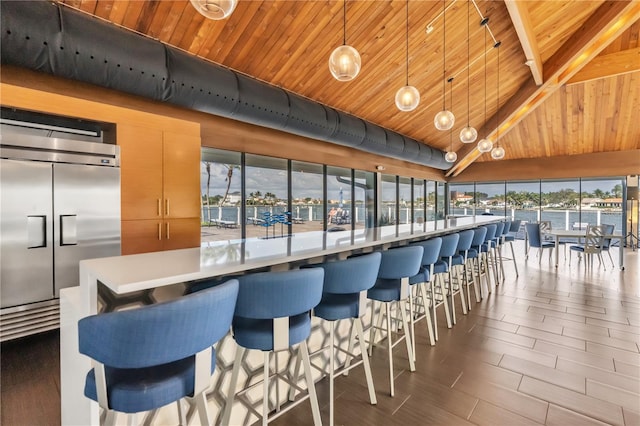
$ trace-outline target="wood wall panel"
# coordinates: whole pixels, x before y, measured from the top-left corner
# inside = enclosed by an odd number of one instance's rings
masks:
[[[200,166],[201,148],[200,137],[186,136],[169,132],[163,132],[163,172],[164,214],[165,218],[200,218]]]
[[[495,161],[489,165],[485,163],[477,162],[469,166],[461,175],[449,179],[450,182],[471,182],[476,181],[480,182],[512,180],[546,179],[588,177],[603,177],[633,175],[640,174],[640,149],[626,151],[595,153],[561,156],[549,158],[507,160],[503,161]]]

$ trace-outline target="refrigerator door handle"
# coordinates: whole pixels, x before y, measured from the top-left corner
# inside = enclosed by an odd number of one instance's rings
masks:
[[[41,248],[47,247],[47,239],[46,237],[47,233],[46,227],[47,215],[29,215],[27,219],[28,249]]]
[[[66,246],[77,245],[77,228],[76,223],[77,215],[60,215],[60,246]]]

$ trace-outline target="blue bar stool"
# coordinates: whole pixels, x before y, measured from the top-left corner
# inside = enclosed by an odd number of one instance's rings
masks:
[[[433,286],[433,291],[432,295],[433,301],[432,307],[433,315],[433,324],[436,340],[438,340],[438,332],[436,311],[439,306],[443,305],[448,328],[452,328],[452,320],[449,308],[450,305],[448,299],[449,295],[447,289],[449,285],[446,281],[451,282],[453,278],[452,273],[452,258],[457,252],[457,247],[459,239],[459,235],[456,233],[442,236],[442,243],[439,255],[439,260],[435,263],[434,268],[437,284]]]
[[[378,277],[376,283],[368,292],[368,298],[372,300],[372,311],[375,315],[375,302],[381,302],[385,308],[387,343],[389,362],[390,394],[394,397],[393,355],[392,350],[394,346],[404,339],[406,343],[408,360],[409,358],[410,371],[415,371],[411,337],[406,332],[410,329],[404,304],[409,298],[409,278],[419,273],[424,248],[417,246],[406,246],[383,251]],[[390,305],[396,301],[397,310],[401,314],[404,333],[396,342],[392,342],[391,312]],[[375,341],[376,330],[381,329],[382,319],[382,307],[378,315],[378,325],[375,325],[374,315],[372,313],[372,325],[370,333],[370,354]]]
[[[439,236],[427,240],[411,244],[413,246],[421,246],[423,249],[423,254],[420,271],[417,275],[410,277],[409,284],[415,289],[416,296],[412,290],[409,297],[410,311],[411,338],[414,343],[413,347],[413,355],[415,361],[415,323],[425,318],[431,347],[435,345],[435,337],[431,315],[432,315],[430,297],[433,292],[432,286],[434,285],[434,265],[439,260],[439,256],[442,240]],[[421,299],[423,311],[417,314],[413,311],[414,301],[417,298]]]
[[[496,224],[496,231],[495,236],[493,240],[493,248],[494,260],[496,263],[496,284],[497,286],[500,282],[504,283],[505,279],[504,274],[504,269],[501,250],[502,246],[502,238],[503,232],[505,228],[505,222],[500,222]]]
[[[117,413],[134,413],[153,410],[177,401],[181,424],[186,424],[180,401],[184,397],[196,403],[201,424],[210,424],[205,393],[209,387],[211,376],[215,368],[215,350],[211,347],[228,333],[238,293],[238,281],[231,280],[216,287],[167,302],[135,309],[95,315],[81,319],[78,324],[79,340],[79,352],[92,358],[93,368],[87,375],[84,394],[95,401],[106,411],[105,425],[115,424]]]
[[[511,252],[512,258],[502,258],[505,260],[513,260],[516,276],[519,276],[513,243],[515,241],[516,235],[520,228],[521,220],[515,220],[513,221],[507,221],[508,227],[505,223],[505,228],[503,232],[503,245],[509,244]]]
[[[237,344],[236,355],[222,421],[222,425],[228,425],[236,391],[237,382],[243,357],[248,349],[261,350],[264,356],[263,373],[263,390],[262,413],[258,413],[251,404],[247,404],[248,409],[262,419],[264,425],[286,412],[296,404],[310,398],[313,417],[315,426],[322,423],[311,368],[306,340],[310,336],[311,324],[310,311],[321,301],[324,275],[324,271],[320,268],[301,269],[281,272],[269,272],[250,274],[238,277],[240,287],[232,325],[233,336]],[[285,409],[279,410],[279,395],[276,395],[277,413],[270,417],[269,399],[270,356],[272,352],[284,351],[298,344],[298,355],[302,358],[308,394]],[[298,386],[276,370],[275,377],[294,386]],[[252,387],[248,387],[237,394],[243,394]]]
[[[474,286],[474,290],[476,298],[476,302],[479,302],[484,295],[482,289],[482,278],[484,275],[486,287],[488,290],[489,284],[487,273],[488,269],[483,262],[482,250],[482,246],[485,240],[487,228],[483,226],[473,229],[474,235],[471,244],[471,246],[467,253],[467,258],[469,259],[472,266],[472,273],[475,277],[472,283]],[[467,289],[469,294],[469,289]]]
[[[459,294],[464,315],[471,309],[470,298],[470,291],[469,287],[473,284],[474,277],[472,272],[473,268],[469,266],[469,261],[468,254],[475,234],[473,230],[465,230],[459,232],[459,238],[457,248],[457,254],[451,257],[452,267],[457,267],[461,269],[457,274],[457,279],[455,282],[451,299],[451,310],[453,323],[455,324],[455,312],[454,295]]]
[[[334,377],[340,374],[347,375],[349,370],[361,364],[363,365],[368,387],[369,395],[371,404],[377,404],[374,385],[364,335],[362,319],[366,312],[367,298],[367,291],[375,284],[380,266],[382,256],[380,251],[339,261],[329,262],[317,265],[309,265],[309,267],[318,267],[324,269],[324,284],[321,302],[313,310],[313,315],[329,322],[330,328],[330,344],[311,355],[323,354],[329,348],[329,395],[330,402],[329,411],[330,425],[334,425]],[[342,319],[349,319],[351,323],[351,334],[348,351],[336,345],[335,336],[335,322]],[[343,367],[338,370],[335,365],[335,349],[347,354],[347,358]],[[356,333],[362,359],[351,365],[351,359],[355,356],[354,351]],[[297,357],[294,377],[298,377],[300,357]],[[293,399],[295,389],[291,388],[289,399]]]
[[[487,232],[484,242],[481,247],[481,253],[484,257],[487,268],[487,282],[488,284],[487,289],[490,294],[492,292],[492,288],[498,284],[497,270],[495,258],[495,239],[497,228],[496,224],[485,225]],[[491,271],[493,274],[493,280],[491,280]]]

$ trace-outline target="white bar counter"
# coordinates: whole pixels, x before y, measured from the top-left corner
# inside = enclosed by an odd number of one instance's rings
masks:
[[[506,219],[500,216],[475,216],[455,219],[455,225],[448,225],[443,221],[426,223],[427,230],[412,230],[410,225],[389,226],[365,230],[330,232],[308,232],[280,238],[235,240],[204,243],[202,247],[196,248],[85,260],[80,262],[80,286],[61,290],[61,412],[63,425],[80,425],[99,424],[99,406],[84,396],[84,383],[86,374],[91,368],[90,360],[78,351],[77,323],[82,318],[98,312],[98,281],[118,295],[185,282],[268,268],[278,265],[289,265],[320,257],[344,254],[359,250],[396,245],[446,234]]]

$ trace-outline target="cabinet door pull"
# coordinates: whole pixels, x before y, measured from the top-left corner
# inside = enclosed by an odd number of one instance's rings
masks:
[[[165,216],[169,216],[170,208],[170,203],[169,199],[166,199],[165,202]]]
[[[161,215],[161,200],[159,197],[157,200],[157,216],[160,217]]]
[[[169,240],[170,238],[170,226],[169,222],[166,222],[166,239]]]
[[[158,226],[158,240],[161,240],[162,238],[161,234],[162,230],[161,228],[161,224],[159,221]]]

